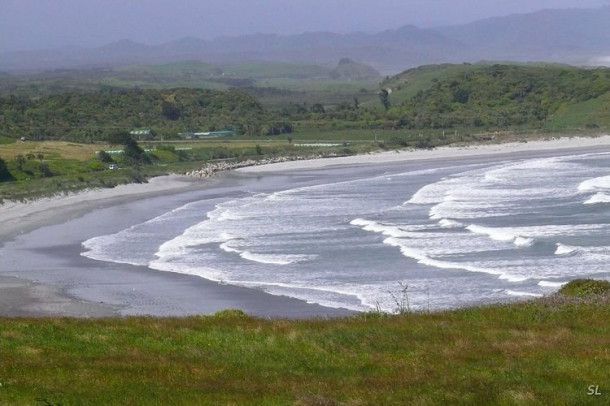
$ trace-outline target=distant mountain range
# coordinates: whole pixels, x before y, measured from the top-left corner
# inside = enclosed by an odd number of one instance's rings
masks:
[[[275,61],[333,66],[339,58],[348,58],[372,66],[385,74],[396,73],[418,65],[447,62],[457,63],[484,60],[562,62],[576,64],[602,64],[610,54],[610,6],[597,9],[542,10],[538,12],[486,19],[463,25],[425,29],[410,25],[374,34],[357,33],[341,34],[318,32],[287,36],[260,34],[237,37],[222,37],[209,41],[193,38],[186,38],[154,46],[139,44],[129,40],[124,40],[93,49],[80,49],[74,48],[51,51],[25,51],[0,54],[0,71],[42,70],[83,67],[115,67],[134,63],[143,64],[162,63],[186,59],[218,64],[248,61]]]

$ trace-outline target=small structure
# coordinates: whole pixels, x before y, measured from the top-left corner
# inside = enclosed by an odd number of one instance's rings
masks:
[[[223,136],[231,136],[235,134],[235,130],[223,130],[219,131],[195,132],[190,131],[177,134],[186,139],[209,138],[215,138]]]
[[[136,129],[138,130],[133,130],[128,134],[135,136],[136,136],[139,138],[150,138],[152,135],[152,131],[149,129]]]
[[[110,164],[109,167],[110,170],[113,170],[118,169],[118,165],[116,164]]]

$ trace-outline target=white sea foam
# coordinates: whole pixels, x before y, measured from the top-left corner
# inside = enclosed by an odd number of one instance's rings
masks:
[[[165,258],[152,261],[148,264],[149,268],[160,271],[167,272],[177,273],[196,276],[216,282],[224,282],[231,283],[231,281],[227,279],[227,273],[222,270],[199,264],[194,264],[183,261],[181,258]]]
[[[453,220],[447,219],[442,219],[439,221],[439,225],[443,228],[459,228],[463,227],[463,224],[459,222]]]
[[[576,253],[580,251],[580,248],[578,247],[571,246],[558,243],[556,245],[557,247],[555,253],[555,255],[568,255]]]
[[[315,255],[302,255],[260,254],[254,253],[250,251],[245,251],[239,254],[243,258],[252,261],[264,264],[285,265],[293,264],[310,260],[315,259]]]
[[[420,189],[407,201],[403,204],[414,204],[421,205],[438,204],[444,200],[449,190],[460,184],[460,180],[450,179],[443,179],[441,181],[431,184],[425,186]]]
[[[376,232],[382,234],[386,236],[397,237],[408,237],[413,234],[397,225],[387,224],[383,224],[373,221],[358,218],[351,221],[350,224],[360,227],[366,231]]]
[[[582,177],[590,173],[590,168],[571,162],[565,157],[512,162],[488,168],[466,171],[421,188],[404,204],[431,205],[429,217],[434,220],[449,218],[459,220],[512,215],[518,215],[524,211],[524,202],[555,200],[559,198],[568,198],[576,194],[571,187],[566,187],[565,182],[578,182]]]
[[[610,176],[601,176],[603,177],[598,177],[586,180],[582,182],[578,185],[578,190],[581,192],[602,191],[606,191],[610,190]]]
[[[510,228],[496,228],[480,226],[472,224],[466,227],[466,229],[474,233],[488,235],[492,239],[497,241],[510,242],[514,242],[517,237],[514,233]]]
[[[506,290],[506,293],[511,296],[526,297],[541,297],[544,295],[535,293],[519,291],[510,290]]]
[[[514,241],[514,244],[519,247],[527,247],[532,246],[535,242],[535,240],[534,239],[525,237],[517,236]]]
[[[240,254],[244,251],[237,250],[239,249],[233,247],[230,243],[235,240],[229,240],[231,241],[227,241],[219,245],[219,249],[220,248],[224,251],[230,253],[235,253]]]
[[[146,221],[143,223],[137,224],[113,234],[94,237],[81,243],[82,247],[86,250],[80,254],[88,258],[101,261],[107,261],[138,266],[146,266],[151,258],[154,251],[146,252],[142,247],[143,245],[150,244],[149,250],[154,249],[154,244],[161,233],[157,230],[165,228],[167,224],[190,210],[197,203],[189,203]],[[124,250],[126,245],[132,246],[131,250]]]
[[[598,192],[583,203],[583,204],[587,205],[596,204],[610,203],[610,194],[599,192]]]
[[[563,286],[569,282],[561,282],[543,281],[545,280],[538,282],[538,286],[544,287],[555,288],[559,288]]]
[[[137,266],[146,266],[149,262],[145,259],[135,258],[128,253],[124,257],[117,246],[117,235],[111,235],[109,236],[102,236],[89,239],[80,245],[87,250],[80,254],[81,256],[100,261],[109,261],[111,258],[112,262]]]
[[[465,270],[471,272],[484,273],[498,276],[501,279],[513,282],[520,282],[528,279],[529,278],[516,275],[514,275],[499,269],[485,268],[467,263],[445,261],[432,258],[422,251],[409,246],[407,241],[392,237],[384,239],[384,244],[400,248],[401,253],[405,256],[416,260],[421,264],[442,269],[456,269]]]
[[[235,240],[231,240],[223,243],[218,246],[225,252],[238,254],[242,258],[251,261],[265,264],[280,265],[287,265],[312,260],[316,258],[316,255],[301,255],[279,254],[265,254],[252,252],[251,250],[242,250],[235,246],[240,242]]]
[[[529,237],[518,235],[519,228],[496,228],[473,225],[469,225],[466,229],[474,233],[479,234],[488,235],[492,240],[504,242],[511,242],[518,247],[527,247],[531,246],[535,243],[535,239]]]

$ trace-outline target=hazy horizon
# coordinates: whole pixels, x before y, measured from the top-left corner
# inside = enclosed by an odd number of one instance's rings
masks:
[[[513,0],[509,1],[465,0],[380,0],[373,2],[369,0],[254,0],[250,1],[226,0],[176,0],[172,1],[154,0],[143,2],[112,0],[53,0],[42,2],[35,0],[3,0],[0,4],[0,52],[26,50],[59,49],[73,46],[91,48],[126,39],[149,45],[160,44],[187,37],[211,39],[221,36],[236,36],[259,33],[289,35],[315,31],[328,31],[338,33],[361,32],[378,32],[411,24],[421,27],[464,24],[481,19],[553,8],[595,8],[610,4],[610,0]]]

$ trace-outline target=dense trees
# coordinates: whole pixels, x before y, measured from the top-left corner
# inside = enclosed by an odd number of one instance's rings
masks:
[[[379,95],[380,99],[380,101],[382,105],[386,111],[391,107],[389,96],[389,91],[386,89],[382,89]]]
[[[259,135],[267,114],[258,101],[252,96],[242,90],[217,91],[193,89],[152,90],[132,89],[126,90],[107,88],[102,91],[94,92],[66,92],[37,98],[15,97],[0,98],[0,134],[33,139],[63,139],[85,141],[104,139],[118,130],[127,131],[143,127],[152,128],[159,136],[169,137],[191,130],[206,131],[210,129],[232,129],[244,134]]]
[[[113,145],[123,145],[123,162],[128,165],[133,166],[137,166],[141,164],[151,164],[151,157],[141,148],[136,140],[127,132],[118,132],[111,134],[108,138],[108,142]],[[106,155],[100,155],[100,160],[106,159]]]
[[[595,69],[583,69],[565,66],[537,66],[492,65],[484,67],[476,66],[445,78],[433,80],[428,88],[422,89],[413,96],[404,100],[401,104],[389,108],[386,117],[394,122],[395,127],[420,129],[425,128],[477,127],[499,128],[522,125],[537,126],[543,125],[549,116],[569,106],[594,99],[610,91],[610,70],[605,68]],[[421,67],[419,69],[421,75],[427,73]],[[436,73],[442,76],[442,69]]]
[[[0,159],[0,182],[5,181],[12,180],[14,179],[12,175],[10,173],[8,169],[5,161],[1,158]]]
[[[166,118],[170,120],[177,121],[180,117],[180,109],[176,102],[172,102],[165,100],[167,101],[163,101],[162,106],[162,115]]]

